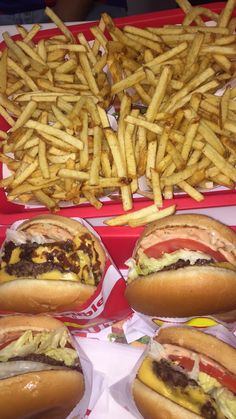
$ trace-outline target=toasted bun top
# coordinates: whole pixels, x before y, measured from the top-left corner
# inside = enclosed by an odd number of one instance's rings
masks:
[[[4,339],[7,334],[14,332],[18,332],[22,331],[23,332],[29,329],[30,330],[38,331],[39,332],[45,330],[50,331],[59,328],[66,327],[62,322],[49,316],[41,315],[34,316],[18,315],[13,315],[0,318],[0,342]]]
[[[71,234],[72,237],[76,235],[79,232],[84,233],[82,232],[87,233],[88,232],[87,228],[77,221],[70,218],[65,217],[56,215],[50,215],[44,214],[25,221],[16,229],[20,231],[25,230],[26,230],[33,226],[37,224],[42,224],[47,226],[57,226],[67,231]]]
[[[232,373],[236,375],[236,349],[226,343],[211,335],[204,333],[199,330],[192,328],[188,326],[184,327],[172,326],[170,327],[162,328],[159,332],[155,340],[162,344],[171,344],[186,348],[198,353],[202,354],[210,358],[218,363]]]
[[[162,229],[164,228],[177,226],[196,227],[202,229],[213,231],[217,233],[223,238],[230,242],[236,246],[236,234],[231,228],[212,218],[205,215],[197,214],[181,214],[177,215],[174,215],[166,217],[149,224],[144,230],[139,240],[139,243],[143,237],[147,236],[158,229]]]

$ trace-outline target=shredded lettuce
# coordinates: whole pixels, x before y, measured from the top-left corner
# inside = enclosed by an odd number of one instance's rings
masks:
[[[200,372],[198,376],[198,379],[199,383],[205,392],[209,393],[213,391],[216,388],[221,387],[220,383],[214,378],[207,374],[203,372]]]
[[[199,259],[211,259],[210,255],[205,255],[204,253],[196,251],[185,250],[181,249],[176,251],[172,253],[164,253],[160,258],[156,259],[148,256],[144,253],[140,252],[138,260],[138,264],[134,259],[130,258],[126,263],[129,268],[128,278],[128,282],[130,282],[137,278],[138,276],[147,275],[161,270],[165,267],[176,263],[179,259],[185,260],[190,262],[190,265],[194,265],[195,261]]]
[[[43,354],[48,356],[54,359],[59,360],[64,362],[66,366],[73,366],[77,358],[78,358],[76,350],[66,347],[66,343],[67,343],[69,339],[67,331],[63,328],[60,328],[53,331],[45,331],[38,333],[34,336],[31,330],[28,330],[21,335],[17,340],[12,342],[4,348],[0,350],[0,362],[6,362],[10,359],[17,356],[23,357],[33,353],[38,354]]]
[[[236,419],[236,398],[233,393],[226,389],[222,387],[220,383],[214,378],[205,373],[200,372],[198,377],[198,381],[203,390],[212,396],[215,400],[218,407],[227,419]]]
[[[235,419],[236,417],[236,398],[233,393],[228,390],[221,387],[214,389],[213,393],[213,396],[216,400],[216,402],[222,412],[227,419]]]

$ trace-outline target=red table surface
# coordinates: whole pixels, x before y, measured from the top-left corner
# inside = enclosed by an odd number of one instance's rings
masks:
[[[228,206],[236,205],[236,190],[226,190],[222,191],[212,190],[214,191],[205,193],[205,200],[202,202],[197,202],[185,195],[178,196],[171,200],[165,200],[164,207],[174,204],[177,204],[177,209],[182,210]],[[184,14],[181,9],[165,10],[164,11],[137,15],[114,19],[115,24],[120,28],[126,25],[134,25],[140,27],[158,27],[167,24],[178,24],[183,20]],[[71,209],[76,208],[76,215],[80,217],[87,218],[110,216],[118,215],[123,213],[122,204],[120,200],[106,202],[100,210],[96,209],[89,204],[78,206],[68,209],[60,209],[59,214],[69,216]],[[31,214],[35,212],[35,208],[26,208],[22,205],[11,203],[7,201],[4,190],[0,187],[0,224],[6,224],[10,214],[23,213]],[[90,22],[79,25],[74,25],[70,26],[70,30],[75,35],[82,31],[88,40],[94,39],[90,30],[91,26],[98,24],[95,22]],[[60,33],[58,28],[39,31],[33,40],[38,41]],[[135,199],[133,210],[137,210],[146,206],[150,205],[151,201],[145,198]],[[225,4],[224,2],[201,5],[217,13],[221,11]],[[0,129],[5,130],[9,128],[5,121],[0,116]],[[41,213],[46,213],[49,211],[43,207],[36,210]],[[0,45],[0,50],[6,46],[3,41]],[[0,177],[2,177],[2,166],[0,163]],[[21,39],[20,35],[16,35],[13,39]],[[236,7],[233,15],[236,16]]]

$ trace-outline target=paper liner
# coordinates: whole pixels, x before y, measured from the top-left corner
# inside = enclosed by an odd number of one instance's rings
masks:
[[[131,372],[140,356],[143,352],[144,348],[135,348],[130,345],[100,341],[96,339],[81,338],[79,342],[81,346],[92,361],[94,367],[94,371],[104,374],[104,386],[102,391],[94,386],[94,393],[95,397],[99,393],[100,397],[95,404],[89,417],[93,419],[103,419],[123,417],[122,412],[126,413],[119,404],[116,403],[112,397],[110,391],[110,387]]]
[[[98,238],[105,251],[107,258],[103,276],[95,292],[78,310],[74,309],[70,311],[48,313],[62,321],[63,321],[70,330],[72,334],[81,330],[86,330],[92,332],[98,332],[114,322],[126,317],[131,313],[131,309],[124,296],[126,284],[124,279],[119,271],[116,267],[104,246],[100,238],[90,225],[84,220],[80,218],[74,218],[91,231],[92,234]],[[15,229],[25,220],[22,220],[14,223],[10,228]],[[10,312],[0,311],[0,316],[3,315],[10,314]]]
[[[130,343],[139,338],[145,335],[152,337],[156,333],[160,327],[168,326],[173,324],[181,326],[191,326],[196,328],[209,330],[212,328],[213,332],[218,326],[222,326],[230,332],[236,335],[236,320],[229,323],[222,320],[216,316],[195,316],[183,318],[167,318],[146,316],[146,315],[136,312],[135,311],[131,317],[125,322],[123,327],[125,336],[128,343]]]
[[[146,356],[149,350],[149,344],[145,350],[140,356],[133,368],[131,372],[125,377],[110,387],[110,392],[114,399],[126,409],[135,417],[139,419],[142,419],[143,417],[138,410],[134,402],[132,392],[132,384],[137,374],[137,372],[143,360]],[[205,333],[210,334],[236,348],[236,337],[227,329],[222,325],[219,324],[213,327],[201,329]],[[176,326],[176,323],[169,323],[168,326],[161,326],[163,327]],[[185,327],[189,327],[187,324]]]
[[[85,392],[83,397],[79,403],[75,407],[66,419],[83,419],[89,416],[90,411],[92,410],[98,399],[100,394],[99,392],[104,388],[104,376],[100,373],[94,370],[93,364],[88,358],[85,352],[80,345],[78,339],[73,339],[74,345],[79,355],[81,365],[83,372],[85,384]],[[95,388],[98,391],[94,391]]]

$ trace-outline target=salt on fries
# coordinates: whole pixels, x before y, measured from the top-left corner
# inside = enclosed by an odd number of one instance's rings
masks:
[[[176,0],[185,13],[182,25],[141,28],[127,25],[120,29],[116,27],[111,17],[104,13],[98,25],[90,27],[95,42],[91,46],[81,32],[74,36],[50,8],[46,8],[46,13],[62,32],[34,44],[34,37],[41,28],[35,24],[29,32],[21,26],[16,27],[22,39],[16,41],[5,31],[3,35],[6,46],[0,57],[0,114],[11,127],[7,133],[0,131],[2,146],[0,161],[6,165],[11,173],[9,177],[0,181],[0,185],[6,189],[8,200],[29,203],[37,201],[55,211],[63,200],[77,204],[88,201],[97,208],[101,207],[100,197],[106,195],[121,196],[124,210],[131,210],[133,206],[133,194],[137,192],[152,199],[155,203],[143,211],[131,213],[106,222],[111,226],[126,223],[135,227],[175,211],[173,206],[159,212],[164,199],[172,198],[176,190],[182,190],[198,202],[205,198],[198,188],[211,188],[217,185],[234,188],[236,179],[236,89],[229,84],[235,77],[235,19],[231,17],[236,1],[229,0],[219,15],[201,7],[192,7],[188,0]],[[114,102],[115,96],[120,105],[117,121],[117,131],[110,126],[107,111]],[[143,191],[139,180],[144,177],[149,191]],[[227,86],[222,96],[215,95],[216,91]],[[206,18],[216,23],[212,27],[205,24]]]

